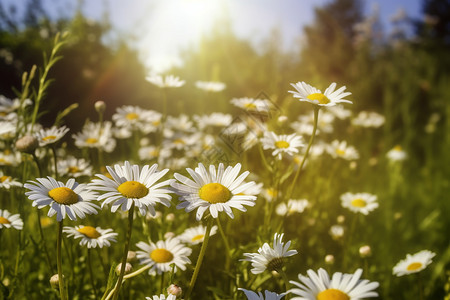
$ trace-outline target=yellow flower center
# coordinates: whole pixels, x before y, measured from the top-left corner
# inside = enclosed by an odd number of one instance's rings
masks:
[[[400,145],[396,145],[394,148],[395,151],[402,151],[402,147]]]
[[[100,237],[101,235],[94,227],[90,226],[85,226],[76,230],[81,233],[87,237],[91,239],[96,239]]]
[[[126,119],[130,120],[134,120],[138,119],[139,115],[135,113],[129,113],[126,115]]]
[[[407,270],[410,271],[415,271],[422,267],[422,263],[416,262],[415,262],[411,263],[411,264],[407,266]]]
[[[172,143],[179,145],[184,145],[185,143],[185,141],[181,139],[177,139]]]
[[[193,242],[195,242],[203,239],[204,238],[204,234],[200,234],[195,236],[190,240]]]
[[[3,217],[0,216],[0,224],[10,224],[11,222],[7,219]]]
[[[79,201],[78,196],[73,190],[67,187],[60,187],[52,189],[48,192],[48,196],[50,197],[56,202],[60,204],[69,205],[77,203]]]
[[[288,142],[284,141],[276,141],[275,144],[276,147],[279,148],[287,148],[291,145]]]
[[[41,217],[40,220],[41,226],[44,228],[50,226],[52,223],[53,225],[53,219],[52,219],[48,217]]]
[[[157,121],[153,121],[152,123],[153,124],[151,125],[158,126],[162,123],[161,122],[160,120],[155,120]]]
[[[249,103],[245,103],[244,106],[246,109],[252,110],[256,109],[256,105],[254,103],[250,102]]]
[[[42,140],[47,141],[53,140],[56,139],[56,136],[52,135],[44,137],[43,136]]]
[[[327,104],[331,102],[324,94],[320,93],[314,93],[309,95],[308,94],[307,98],[314,101],[315,100],[319,102],[319,104]]]
[[[6,175],[0,177],[0,182],[2,182],[2,183],[6,181],[11,179],[11,177],[9,176],[4,176]]]
[[[350,297],[345,293],[339,290],[335,289],[328,289],[319,293],[316,298],[318,300],[350,300]]]
[[[341,156],[345,155],[345,150],[340,149],[336,149],[336,151],[335,151],[337,155]]]
[[[166,263],[172,261],[174,257],[172,253],[169,251],[165,249],[155,249],[150,253],[150,257],[154,262],[159,263]]]
[[[74,166],[70,166],[68,169],[68,173],[75,173],[80,171],[78,167]]]
[[[361,208],[366,206],[367,204],[365,200],[358,198],[359,199],[355,199],[351,201],[351,204],[352,206]]]
[[[146,196],[149,192],[149,190],[146,186],[139,182],[135,181],[127,181],[123,183],[116,189],[125,197],[128,198],[142,198]]]
[[[84,141],[88,144],[94,144],[98,142],[98,139],[94,138],[88,138]]]
[[[199,197],[204,200],[212,204],[219,203],[224,203],[231,199],[232,195],[232,194],[228,188],[219,183],[211,183],[204,185],[199,191]]]

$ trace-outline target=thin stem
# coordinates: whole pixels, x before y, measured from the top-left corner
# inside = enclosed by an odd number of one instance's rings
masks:
[[[67,299],[66,298],[64,279],[62,269],[62,260],[61,251],[62,237],[63,221],[61,220],[58,224],[58,229],[57,250],[57,262],[58,276],[59,282],[60,298],[63,300]]]
[[[229,265],[231,258],[231,249],[229,245],[228,240],[223,230],[219,217],[217,217],[217,223],[220,234],[224,243],[227,255],[226,256],[226,271],[229,271]]]
[[[164,271],[160,276],[161,276],[160,279],[160,293],[163,294],[164,294],[164,287],[165,281],[164,283],[165,279],[164,273],[165,275]]]
[[[193,289],[203,260],[206,250],[213,222],[213,218],[211,216],[207,224],[205,235],[196,265],[194,272],[191,279],[189,287],[184,299],[188,300]]]
[[[123,278],[123,282],[124,282],[128,279],[138,275],[143,272],[147,270],[151,267],[150,265],[146,265],[146,266],[141,268],[134,272],[126,275]],[[112,296],[116,290],[117,288],[117,282],[116,284],[112,290],[109,293],[104,300],[109,300]]]
[[[279,273],[282,277],[285,285],[286,293],[289,289],[289,279],[288,279],[286,274],[280,267]],[[286,294],[285,298],[283,299],[288,300],[289,298],[289,294]]]
[[[127,256],[131,237],[133,221],[135,202],[134,204],[134,200],[129,211],[128,212],[128,226],[127,237],[124,249],[123,257],[122,258],[120,274],[117,283],[117,289],[115,289],[114,298],[112,299],[117,300],[120,292],[120,290],[125,272],[125,269],[127,260]]]
[[[53,155],[54,161],[54,169],[55,179],[58,180],[58,176],[57,163],[57,155],[55,147],[53,147],[55,146],[51,147]]]
[[[88,264],[91,281],[91,282],[93,289],[95,297],[96,300],[98,297],[95,281],[92,268],[91,251],[91,250],[89,247],[87,250],[87,254]]]
[[[103,258],[100,252],[100,248],[97,247],[95,248],[99,258],[100,263],[104,272],[104,274],[107,274],[108,273],[108,269],[107,269],[105,264],[103,260]]]
[[[311,146],[312,146],[316,133],[318,121],[318,118],[320,107],[316,105],[314,107],[314,120],[313,131],[308,144],[305,154],[301,163],[297,171],[290,187],[288,195],[288,199],[290,199],[292,195],[294,190],[295,184],[303,168],[305,162],[309,154]]]

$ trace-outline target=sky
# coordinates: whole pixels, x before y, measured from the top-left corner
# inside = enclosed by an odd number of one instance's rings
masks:
[[[180,49],[188,47],[195,47],[201,36],[210,32],[211,26],[217,19],[227,15],[231,21],[233,31],[241,38],[248,39],[256,46],[264,40],[274,28],[278,28],[282,35],[284,49],[288,50],[298,46],[298,41],[301,37],[303,27],[314,20],[314,8],[327,3],[331,0],[152,0],[84,0],[83,5],[83,11],[88,18],[100,19],[103,14],[105,5],[109,8],[111,22],[115,31],[133,36],[142,60],[151,72],[162,72],[173,65],[181,63],[179,56]],[[421,0],[365,0],[365,13],[369,14],[377,4],[379,10],[381,22],[385,29],[389,32],[389,19],[400,9],[404,9],[408,16],[418,18],[421,14]],[[55,14],[62,14],[76,7],[77,0],[43,0],[47,9]]]

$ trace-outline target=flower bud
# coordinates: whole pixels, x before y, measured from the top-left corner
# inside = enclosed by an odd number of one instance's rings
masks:
[[[175,295],[173,296],[180,297],[182,294],[182,288],[180,286],[173,284],[171,284],[167,289],[168,294]]]
[[[171,232],[168,232],[164,234],[164,238],[167,239],[175,237],[175,233]]]
[[[130,263],[126,263],[125,268],[125,273],[123,274],[127,274],[131,272],[132,270],[132,265]],[[122,263],[119,263],[116,268],[115,271],[118,276],[120,275],[121,267],[122,267]]]
[[[340,214],[337,218],[337,223],[339,224],[343,224],[345,221],[345,216],[341,215]]]
[[[175,215],[173,213],[169,213],[169,215],[168,213],[165,219],[167,220],[165,221],[171,222],[175,220]]]
[[[128,251],[127,256],[127,262],[132,262],[136,260],[136,252],[134,251]]]
[[[57,274],[53,275],[50,279],[50,283],[52,288],[55,289],[59,289],[59,276],[60,275]],[[63,277],[64,279],[64,274]]]
[[[39,143],[36,137],[30,135],[26,135],[16,141],[15,145],[17,150],[21,152],[32,154],[36,149],[39,145]]]
[[[328,264],[334,264],[335,260],[334,256],[330,254],[329,254],[325,256],[325,263]]]
[[[96,101],[94,105],[97,112],[101,114],[105,111],[106,107],[106,105],[104,101]]]
[[[366,245],[363,246],[359,248],[359,253],[362,258],[368,257],[372,254],[370,246]]]

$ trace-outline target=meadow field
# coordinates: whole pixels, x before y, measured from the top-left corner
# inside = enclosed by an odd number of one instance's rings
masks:
[[[433,24],[424,23],[413,36],[398,35],[381,41],[363,29],[376,25],[370,17],[359,21],[360,28],[340,21],[336,6],[330,5],[318,10],[315,23],[305,29],[309,42],[298,54],[277,48],[277,34],[269,38],[263,51],[257,51],[226,28],[215,27],[198,48],[185,50],[183,66],[174,67],[165,74],[146,74],[133,50],[124,44],[110,49],[100,40],[106,28],[90,23],[82,15],[52,28],[48,23],[15,31],[2,26],[0,50],[2,54],[2,84],[0,106],[0,299],[316,299],[320,300],[379,299],[450,299],[450,158],[450,57],[446,40],[433,33]],[[347,36],[344,29],[350,26],[357,32]],[[48,24],[49,36],[39,34]],[[15,55],[8,64],[6,52]]]

